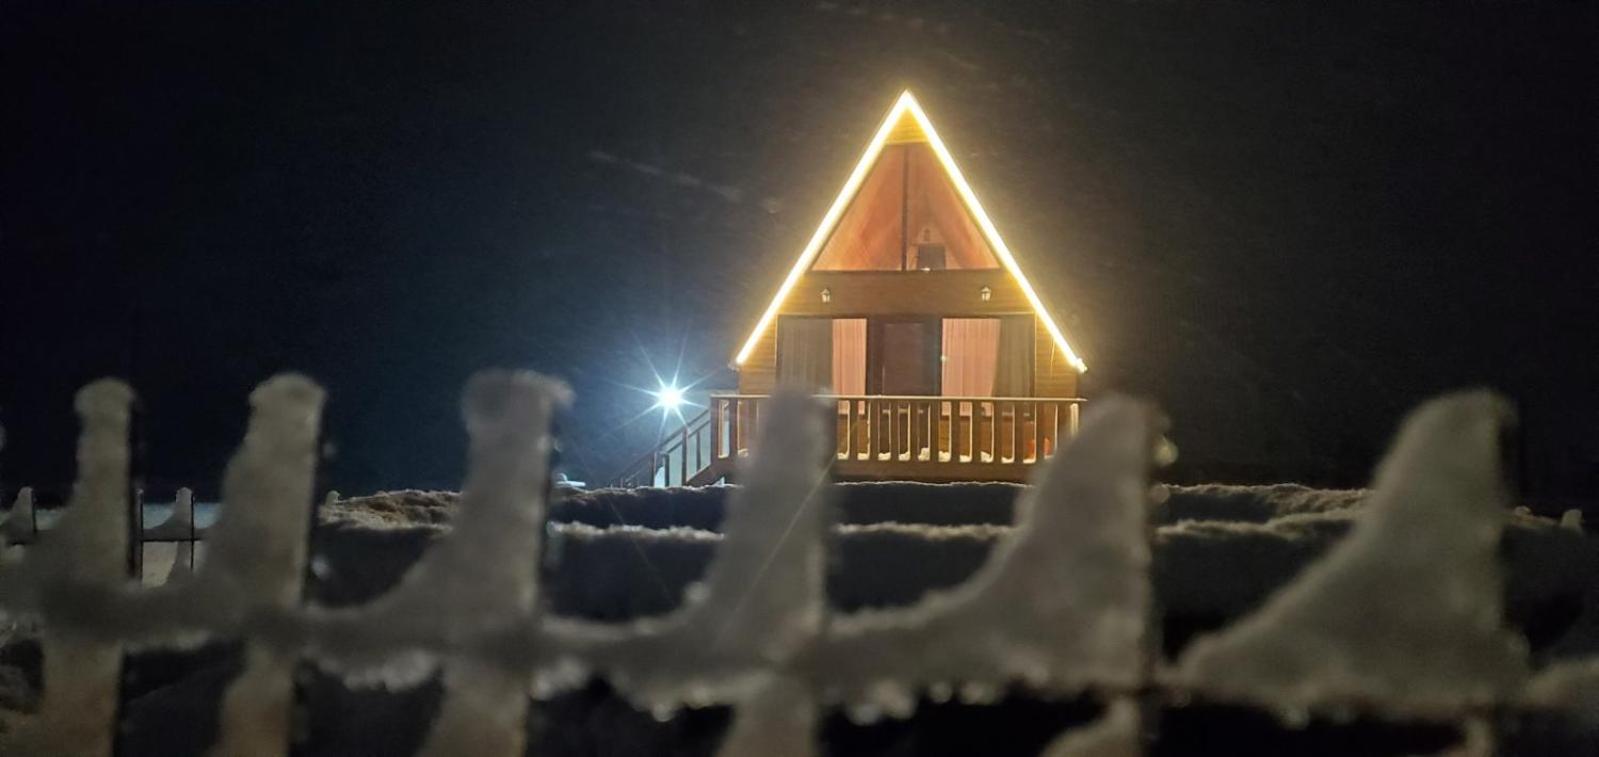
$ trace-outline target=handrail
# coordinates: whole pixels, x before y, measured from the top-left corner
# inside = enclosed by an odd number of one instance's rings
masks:
[[[688,439],[697,439],[711,425],[711,409],[709,405],[699,413],[685,420],[682,426],[658,442],[655,448],[639,457],[611,480],[614,485],[623,486],[636,485],[642,481],[649,485],[654,483],[656,471],[660,470],[663,459],[669,466],[672,453],[681,449],[679,484],[686,483],[687,479],[705,466],[700,465],[691,473],[687,468]],[[701,463],[710,462],[713,455],[696,455]],[[669,474],[667,480],[672,480]]]

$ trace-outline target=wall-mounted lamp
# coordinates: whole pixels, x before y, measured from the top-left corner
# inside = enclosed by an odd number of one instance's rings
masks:
[[[979,291],[980,301],[987,302],[991,300],[992,292],[991,288],[987,286],[982,286]]]
[[[824,303],[830,303],[832,295],[830,288],[823,288],[820,293],[821,301]]]

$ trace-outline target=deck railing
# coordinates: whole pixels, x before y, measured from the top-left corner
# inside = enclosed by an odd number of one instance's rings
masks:
[[[949,476],[959,478],[958,466],[993,465],[1030,465],[1049,458],[1062,443],[1076,433],[1083,398],[966,397],[881,395],[818,395],[821,400],[836,403],[835,423],[836,459],[845,466],[891,473],[896,464],[920,464],[922,473],[934,466],[948,466]],[[713,392],[705,410],[689,419],[612,482],[618,486],[677,486],[706,482],[728,471],[732,459],[747,455],[757,435],[768,396]]]
[[[871,395],[823,395],[819,398],[836,403],[835,424],[836,456],[839,461],[887,463],[903,462],[957,465],[978,464],[1031,464],[1047,458],[1078,429],[1081,398],[966,397]],[[762,408],[769,398],[763,395],[712,394],[709,409],[713,462],[747,454],[761,421]]]

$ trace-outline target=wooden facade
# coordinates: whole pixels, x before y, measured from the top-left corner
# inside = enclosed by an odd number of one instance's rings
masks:
[[[785,316],[851,318],[919,315],[933,317],[1031,316],[1034,320],[1033,397],[1076,398],[1079,373],[1059,349],[1013,277],[1004,269],[936,271],[810,271],[802,276],[776,312],[778,319]],[[769,395],[777,386],[777,328],[767,328],[743,364],[739,365],[738,393],[746,395]]]
[[[915,100],[906,92],[891,110],[816,231],[732,361],[739,378],[736,392],[712,393],[708,408],[643,460],[621,483],[666,485],[708,483],[732,474],[734,462],[754,444],[764,402],[780,387],[803,388],[836,405],[836,477],[935,480],[1025,480],[1030,466],[1050,456],[1075,430],[1080,410],[1079,377],[1085,367],[1026,277]]]

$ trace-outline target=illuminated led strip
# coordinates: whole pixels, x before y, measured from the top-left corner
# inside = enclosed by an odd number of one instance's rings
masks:
[[[885,145],[889,135],[902,115],[909,112],[926,136],[931,147],[990,245],[1018,284],[1057,346],[1077,371],[1086,372],[1087,366],[1071,348],[1016,262],[1014,258],[925,114],[910,92],[906,90],[893,106],[801,255],[734,360],[735,365],[742,365],[749,357],[760,338],[771,325],[787,296],[807,270],[854,197]]]

